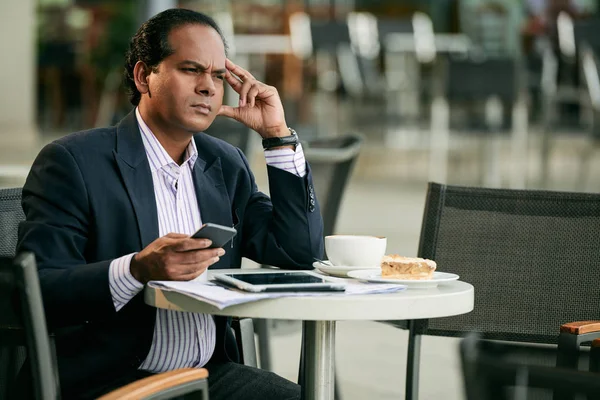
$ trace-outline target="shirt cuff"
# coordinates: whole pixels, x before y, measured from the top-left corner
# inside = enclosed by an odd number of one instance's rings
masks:
[[[306,162],[301,144],[297,144],[295,151],[289,148],[270,150],[265,150],[265,157],[267,165],[284,170],[302,178],[306,175]]]
[[[128,255],[123,256],[112,261],[109,268],[109,286],[115,308],[117,312],[131,300],[136,295],[143,289],[144,285],[134,278],[130,271],[130,266],[132,258],[137,254],[133,253]]]

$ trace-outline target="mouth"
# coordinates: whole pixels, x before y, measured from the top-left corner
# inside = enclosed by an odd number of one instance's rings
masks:
[[[198,104],[193,104],[192,107],[200,113],[204,115],[206,115],[210,114],[211,110],[211,106],[208,104],[204,103],[200,103]]]

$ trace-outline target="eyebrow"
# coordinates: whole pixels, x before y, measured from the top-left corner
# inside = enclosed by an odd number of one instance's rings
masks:
[[[179,63],[180,66],[188,64],[193,66],[203,71],[207,71],[207,67],[197,62],[189,60],[185,60]],[[221,69],[213,70],[212,73],[217,74],[224,74],[227,70],[228,69],[225,68]]]

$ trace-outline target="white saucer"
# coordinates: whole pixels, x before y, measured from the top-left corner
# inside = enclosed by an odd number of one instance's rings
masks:
[[[317,261],[313,263],[313,267],[319,271],[328,275],[336,276],[341,277],[348,277],[348,272],[358,270],[367,270],[371,271],[375,269],[379,269],[381,266],[371,266],[373,267],[365,266],[334,266],[326,262]]]
[[[362,270],[354,270],[347,273],[348,276],[362,281],[377,283],[392,283],[405,285],[410,289],[423,289],[437,287],[439,283],[449,282],[451,281],[458,280],[459,276],[455,274],[435,271],[431,280],[412,280],[390,279],[382,278],[381,274],[381,270],[364,269]]]

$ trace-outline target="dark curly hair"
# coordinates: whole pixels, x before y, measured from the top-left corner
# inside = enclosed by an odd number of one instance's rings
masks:
[[[144,62],[150,69],[155,70],[161,61],[175,52],[170,46],[168,38],[172,30],[185,25],[196,24],[212,27],[221,37],[227,50],[226,41],[222,32],[215,21],[209,16],[199,12],[177,8],[164,11],[154,16],[140,26],[136,34],[131,38],[125,59],[124,84],[129,96],[129,100],[135,107],[140,103],[141,95],[136,87],[133,74],[135,64],[139,61]]]

